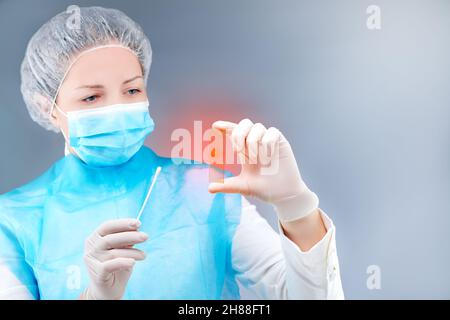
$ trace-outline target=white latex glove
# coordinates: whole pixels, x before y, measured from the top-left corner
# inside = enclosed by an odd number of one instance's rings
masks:
[[[139,221],[135,219],[118,219],[108,221],[104,223],[92,234],[88,238],[85,243],[85,249],[84,260],[88,270],[89,276],[91,281],[82,298],[90,300],[114,300],[122,298],[136,260],[141,260],[145,259],[145,252],[132,247],[134,245],[143,242],[149,238],[145,233],[137,231],[140,225]]]
[[[238,124],[226,121],[216,121],[212,127],[230,135],[234,151],[238,153],[238,159],[241,166],[241,173],[237,176],[225,179],[223,183],[214,182],[209,185],[209,192],[239,193],[243,195],[255,196],[274,205],[280,221],[292,221],[304,217],[318,209],[318,198],[314,192],[310,191],[302,179],[293,152],[289,143],[279,130],[273,127],[267,129],[260,123],[255,124],[248,119],[244,119]]]

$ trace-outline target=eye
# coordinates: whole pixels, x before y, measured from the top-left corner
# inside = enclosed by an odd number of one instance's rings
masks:
[[[98,96],[97,95],[94,95],[87,97],[83,99],[82,100],[82,101],[86,102],[90,103],[88,102],[93,102],[97,100]]]
[[[142,92],[138,89],[131,89],[127,90],[127,93],[130,95],[137,95],[135,94]]]

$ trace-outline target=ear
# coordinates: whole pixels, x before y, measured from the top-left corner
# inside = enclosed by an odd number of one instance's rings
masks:
[[[52,124],[57,128],[59,128],[60,127],[58,119],[59,114],[53,109],[52,111],[52,103],[51,99],[39,93],[35,93],[33,97],[34,100],[39,107],[39,109],[43,116],[47,117]]]

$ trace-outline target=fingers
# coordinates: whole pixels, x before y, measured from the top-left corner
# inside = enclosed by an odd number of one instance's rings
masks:
[[[230,135],[232,144],[233,150],[238,153],[238,159],[240,163],[244,164],[246,159],[245,150],[246,145],[245,140],[253,126],[253,122],[248,119],[243,119],[237,124],[232,122],[226,121],[217,121],[213,123],[212,127],[222,131],[229,135]]]
[[[100,271],[100,275],[107,276],[112,273],[115,272],[123,270],[131,270],[135,264],[135,260],[130,258],[125,258],[119,257],[121,258],[117,258],[110,260],[106,261],[101,264]]]
[[[103,296],[121,296],[121,286],[128,281],[136,261],[144,260],[147,257],[143,251],[132,247],[134,245],[145,241],[149,238],[146,233],[137,231],[140,224],[136,219],[119,219],[105,222],[94,232],[86,239],[85,245],[84,260],[89,272],[93,287],[103,286],[108,285],[108,294],[102,293]],[[116,285],[115,280],[120,279]]]
[[[86,255],[84,259],[90,274],[94,276],[97,281],[106,282],[110,280],[114,272],[124,271],[126,270],[131,271],[135,264],[135,260],[131,258],[120,257],[104,261],[103,262],[95,259]]]
[[[246,142],[246,138],[253,126],[253,122],[248,119],[244,119],[239,122],[239,123],[234,129],[231,135],[231,140],[232,140],[235,151],[240,152],[244,151],[245,146]]]
[[[107,250],[117,248],[125,248],[145,241],[148,239],[148,235],[144,232],[132,231],[123,232],[110,234],[109,234],[99,239],[101,240],[97,242],[97,249],[103,250]]]
[[[281,133],[277,128],[271,127],[265,132],[264,136],[261,141],[262,144],[265,145],[278,142],[281,136]]]
[[[98,234],[101,236],[107,236],[105,235],[121,232],[135,230],[137,230],[141,223],[138,220],[129,218],[130,219],[121,219],[111,220],[107,221],[100,225],[100,226],[97,230]]]
[[[85,244],[85,259],[92,264],[97,265],[110,260],[114,260],[120,258],[130,259],[134,261],[144,260],[146,256],[144,252],[133,247],[133,245],[143,242],[149,238],[144,232],[132,231],[128,231],[124,232],[121,232],[109,234],[103,237],[98,234],[98,232],[93,233],[87,240]]]
[[[141,243],[147,240],[148,236],[147,233],[136,231],[140,224],[136,219],[119,219],[105,222],[89,237],[86,239],[85,246],[85,254],[101,261],[119,257],[131,258],[137,260],[142,260],[145,258],[145,254],[140,250],[132,248],[135,244]]]
[[[266,129],[261,123],[256,123],[251,129],[246,139],[246,143],[248,152],[248,156],[250,164],[256,164],[258,160],[259,145],[261,140],[265,134],[267,130]]]
[[[99,258],[99,261],[105,261],[112,260],[118,258],[127,258],[132,259],[136,261],[141,261],[145,259],[146,257],[145,253],[141,250],[133,248],[125,248],[123,249],[113,249],[105,251]]]
[[[249,187],[248,186],[247,181],[243,178],[239,176],[235,176],[235,177],[226,178],[223,183],[218,182],[210,183],[208,188],[209,192],[214,193],[220,192],[227,193],[240,193],[246,195],[250,195]]]
[[[270,158],[272,158],[276,149],[276,145],[279,141],[281,137],[281,132],[277,129],[273,127],[270,127],[266,132],[262,138],[261,140],[262,154],[266,157],[265,161],[270,161]]]
[[[238,159],[241,164],[256,164],[259,162],[270,162],[270,160],[274,155],[276,144],[279,142],[282,135],[278,129],[271,127],[268,129],[260,123],[254,124],[250,119],[244,119],[237,124],[229,121],[215,121],[211,127],[224,131],[231,136],[231,141],[233,145],[233,150],[238,153]],[[211,189],[215,190],[216,186]]]

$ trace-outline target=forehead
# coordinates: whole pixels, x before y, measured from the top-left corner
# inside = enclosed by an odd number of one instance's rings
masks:
[[[142,75],[142,71],[141,66],[137,57],[134,53],[125,48],[117,47],[102,47],[88,52],[82,53],[75,61],[72,65],[65,78],[63,86],[72,85],[82,85],[88,82],[94,84],[100,84],[106,82],[127,80],[138,75]]]

